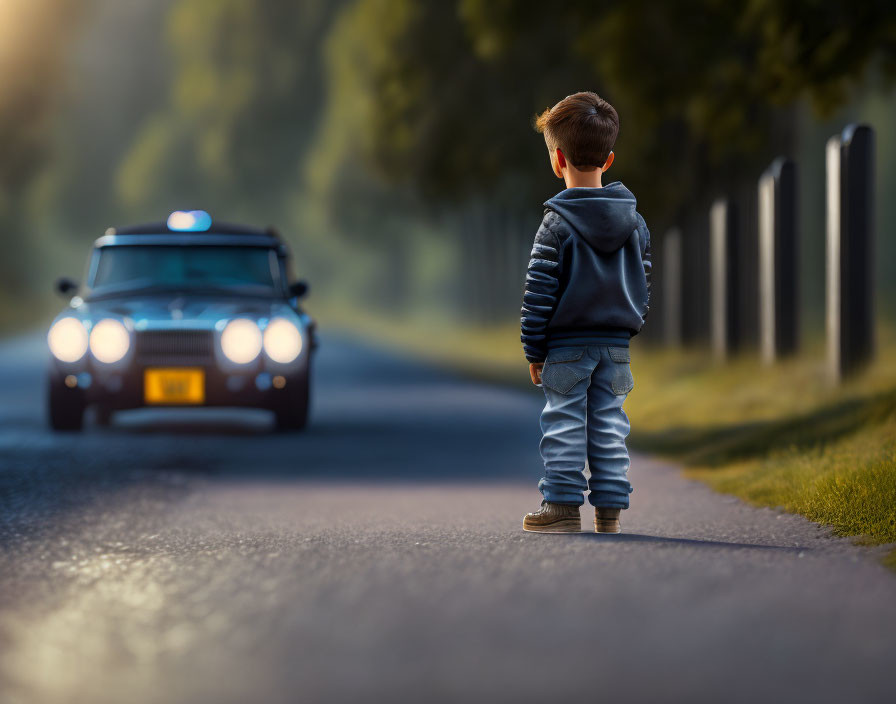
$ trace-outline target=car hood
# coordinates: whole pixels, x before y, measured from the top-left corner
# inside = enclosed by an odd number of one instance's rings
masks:
[[[280,316],[295,320],[298,316],[285,300],[256,298],[189,295],[142,296],[131,294],[126,297],[103,298],[98,300],[83,302],[75,307],[78,315],[86,319],[96,320],[103,317],[111,317],[131,320],[135,329],[158,327],[212,328],[220,321],[240,317],[250,318],[255,320]]]

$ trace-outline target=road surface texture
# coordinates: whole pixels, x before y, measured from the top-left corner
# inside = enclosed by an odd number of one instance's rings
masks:
[[[527,534],[521,531],[522,515],[536,507],[538,394],[472,383],[346,339],[327,338],[319,352],[313,426],[303,435],[274,434],[262,412],[142,411],[119,415],[111,428],[88,427],[83,434],[52,434],[44,425],[41,385],[46,353],[41,335],[0,343],[0,699],[3,703],[82,702],[555,702],[896,702],[896,577],[876,563],[878,552],[859,548],[798,517],[753,508],[682,478],[676,468],[636,455],[631,473],[636,490],[620,536]]]

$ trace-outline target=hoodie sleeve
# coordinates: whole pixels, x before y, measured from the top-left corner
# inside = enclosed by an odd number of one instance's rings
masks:
[[[647,299],[642,316],[642,326],[648,317],[651,291],[652,257],[651,250],[651,242],[650,233],[642,216],[638,213],[639,231],[642,235],[643,244],[642,257],[643,267],[646,281],[647,293]]]
[[[560,252],[561,248],[556,229],[559,216],[548,210],[536,235],[527,272],[521,317],[521,339],[527,360],[534,363],[543,362],[547,353],[546,329],[555,311],[559,297]]]

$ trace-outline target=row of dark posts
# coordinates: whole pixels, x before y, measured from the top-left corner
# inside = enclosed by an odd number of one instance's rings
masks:
[[[850,125],[828,141],[826,148],[826,326],[828,371],[835,382],[863,368],[874,356],[875,320],[873,288],[874,192],[874,132],[868,125]],[[797,171],[794,161],[780,157],[759,177],[757,197],[758,265],[758,275],[758,337],[761,360],[770,364],[799,350],[799,247]],[[712,204],[709,214],[709,322],[711,347],[716,358],[726,359],[739,347],[739,316],[743,311],[738,277],[745,274],[740,257],[737,205],[732,199],[720,198]],[[682,231],[676,227],[665,233],[662,244],[662,289],[663,327],[666,343],[676,346],[683,341],[684,315],[685,264]]]

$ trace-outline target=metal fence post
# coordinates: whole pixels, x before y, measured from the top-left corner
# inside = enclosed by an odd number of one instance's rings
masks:
[[[682,250],[681,231],[677,228],[672,228],[665,233],[662,243],[662,290],[663,334],[665,343],[671,346],[679,346],[682,342]]]
[[[738,288],[736,260],[737,250],[737,225],[735,207],[728,199],[718,199],[712,204],[710,212],[710,278],[711,342],[714,355],[721,360],[727,357],[737,348],[738,341],[737,308],[737,292]]]
[[[826,178],[827,208],[826,231],[826,320],[829,374],[835,382],[861,369],[872,359],[874,351],[873,249],[874,231],[874,134],[872,128],[864,125],[848,125],[840,135],[829,138],[826,148]]]
[[[770,363],[781,357],[796,352],[799,342],[798,297],[798,252],[796,166],[792,160],[778,157],[760,177],[758,189],[759,271],[759,300],[760,352],[763,362]]]

